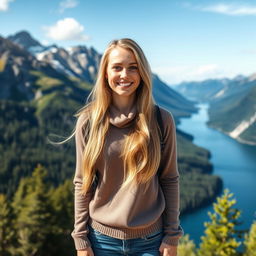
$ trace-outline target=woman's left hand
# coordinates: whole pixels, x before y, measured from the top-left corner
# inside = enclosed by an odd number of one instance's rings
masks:
[[[165,243],[162,242],[160,247],[159,250],[161,254],[159,255],[164,256],[177,256],[177,246],[169,245]]]

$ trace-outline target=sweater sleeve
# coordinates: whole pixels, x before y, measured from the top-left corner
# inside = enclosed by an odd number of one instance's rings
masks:
[[[74,192],[74,205],[75,209],[74,220],[74,229],[71,235],[74,240],[76,250],[81,250],[85,249],[90,246],[90,242],[87,236],[89,231],[87,225],[89,218],[89,203],[92,197],[92,190],[90,190],[84,195],[81,194],[82,182],[82,155],[84,144],[84,140],[82,134],[82,130],[77,129],[81,125],[82,119],[80,115],[77,121],[75,139],[76,149],[76,166],[75,175],[73,181],[75,191]]]
[[[163,242],[170,245],[178,245],[179,238],[183,235],[183,231],[180,225],[179,218],[180,197],[179,190],[179,176],[177,160],[177,153],[176,130],[175,123],[172,114],[166,110],[161,108],[161,112],[162,118],[164,125],[164,132],[163,136],[164,148],[160,165],[162,167],[161,172],[159,179],[160,185],[164,195],[165,199],[165,209],[163,213],[163,220],[164,234]]]

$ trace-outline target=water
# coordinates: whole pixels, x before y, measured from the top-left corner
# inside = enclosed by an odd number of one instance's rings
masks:
[[[256,146],[242,144],[222,133],[206,126],[206,121],[208,120],[208,116],[207,112],[208,106],[207,104],[199,104],[200,109],[199,113],[195,114],[190,119],[183,118],[180,125],[178,127],[182,130],[194,136],[194,143],[211,151],[212,157],[210,160],[214,166],[214,174],[219,175],[222,179],[224,183],[224,188],[228,188],[230,192],[234,193],[234,197],[237,201],[235,207],[242,211],[240,219],[244,223],[239,228],[244,229],[248,229],[254,220],[256,220]],[[203,224],[205,221],[209,221],[207,211],[213,211],[212,205],[202,208],[190,214],[185,215],[181,217],[181,224],[184,230],[197,245],[201,242],[200,238],[203,234],[205,228]]]

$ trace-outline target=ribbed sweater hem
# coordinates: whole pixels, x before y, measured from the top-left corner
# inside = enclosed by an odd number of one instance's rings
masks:
[[[86,249],[91,246],[91,244],[86,235],[84,238],[76,237],[73,236],[75,244],[76,251],[77,250],[82,250]]]
[[[89,224],[92,228],[101,233],[108,236],[124,240],[137,238],[149,235],[154,232],[160,231],[163,229],[162,220],[160,217],[156,222],[146,227],[140,228],[120,228],[110,227],[106,225],[100,223],[96,221],[91,219],[89,222]]]

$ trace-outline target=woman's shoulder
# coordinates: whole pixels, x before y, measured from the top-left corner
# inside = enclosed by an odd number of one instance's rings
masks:
[[[82,107],[76,114],[77,122],[81,122],[85,121],[89,119],[91,115],[91,107],[90,105],[86,105]]]
[[[175,123],[174,118],[172,112],[171,112],[165,108],[161,106],[158,105],[159,109],[160,109],[161,117],[163,121],[163,125],[166,126],[171,126],[175,127]]]
[[[79,112],[75,115],[77,119],[76,122],[76,129],[81,131],[82,130],[86,127],[91,116],[90,106],[87,105],[85,106],[81,109],[80,108]]]

